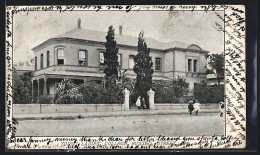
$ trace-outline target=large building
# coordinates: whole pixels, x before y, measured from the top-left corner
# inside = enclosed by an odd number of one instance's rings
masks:
[[[34,100],[41,95],[46,94],[54,94],[55,83],[60,81],[66,77],[73,79],[77,83],[81,83],[87,80],[94,80],[102,82],[104,76],[103,72],[104,68],[104,59],[103,54],[105,51],[105,45],[107,32],[103,32],[83,29],[81,27],[81,22],[78,18],[78,27],[58,36],[49,39],[40,44],[32,49],[34,53],[35,67],[35,73],[32,81],[33,87]],[[204,55],[209,52],[202,50],[202,48],[195,44],[189,45],[179,42],[170,42],[166,43],[150,38],[145,38],[148,48],[150,48],[150,55],[152,58],[154,71],[153,80],[167,80],[180,77],[185,78],[189,85],[189,89],[192,91],[196,83],[206,82],[206,73],[207,67],[206,58]],[[123,35],[123,29],[120,25],[118,34],[115,34],[115,38],[119,49],[119,63],[122,71],[127,69],[125,75],[131,78],[137,77],[133,71],[134,61],[134,57],[137,53],[137,48],[138,36],[131,36]]]

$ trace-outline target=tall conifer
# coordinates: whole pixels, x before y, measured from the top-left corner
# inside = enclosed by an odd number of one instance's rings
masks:
[[[147,92],[152,86],[152,75],[154,71],[152,68],[153,67],[153,63],[151,57],[150,55],[149,57],[150,51],[149,47],[148,49],[147,46],[147,45],[143,37],[144,36],[144,32],[142,30],[139,35],[138,42],[138,51],[137,49],[138,54],[134,57],[135,65],[133,69],[133,70],[137,75],[136,80],[136,84],[135,89],[138,96],[141,96],[142,100],[142,103],[143,107],[145,103],[143,101],[145,100],[146,102],[147,103]],[[145,106],[148,107],[148,104]]]

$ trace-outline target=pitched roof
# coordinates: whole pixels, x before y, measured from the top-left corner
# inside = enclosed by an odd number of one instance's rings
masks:
[[[95,41],[100,42],[106,42],[106,38],[105,38],[107,34],[106,32],[98,31],[83,29],[75,28],[63,34],[59,35],[53,38],[73,38],[78,39]],[[173,42],[166,43],[150,38],[144,38],[149,48],[160,49],[162,50],[177,47],[182,48],[186,48],[190,45],[177,41],[173,41]],[[116,37],[117,44],[132,46],[137,46],[138,38],[138,36],[134,36],[124,35],[115,34],[115,39]]]
[[[70,39],[74,39],[86,41],[93,41],[105,43],[106,42],[106,38],[107,32],[97,31],[84,29],[78,28],[76,28],[57,36],[49,39],[31,49],[35,50],[45,44],[54,39],[65,39],[63,38]],[[148,48],[162,50],[166,50],[175,48],[184,49],[188,49],[196,51],[204,52],[208,53],[208,51],[202,50],[202,48],[197,45],[193,44],[191,45],[178,41],[174,41],[166,43],[150,38],[148,38],[144,37],[145,40],[148,46]],[[136,47],[137,45],[138,40],[138,36],[123,35],[115,34],[115,37],[118,45],[124,45]],[[193,47],[196,47],[195,50]]]

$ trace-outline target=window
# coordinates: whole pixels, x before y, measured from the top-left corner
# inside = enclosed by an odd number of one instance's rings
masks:
[[[198,85],[198,83],[194,83],[194,90]]]
[[[161,58],[156,58],[155,61],[155,69],[156,71],[160,71],[161,69]]]
[[[132,55],[130,55],[129,58],[129,69],[133,69],[135,64],[134,60],[134,56]]]
[[[49,67],[50,63],[50,54],[48,50],[47,52],[47,67]]]
[[[105,66],[104,57],[104,53],[102,52],[100,52],[100,66]]]
[[[58,59],[58,65],[64,65],[64,49],[60,48],[58,49],[57,50],[57,55],[58,53],[57,59],[58,57],[57,61]]]
[[[190,72],[191,71],[191,67],[192,59],[188,59],[188,71]]]
[[[87,51],[81,50],[79,52],[79,65],[86,66],[87,64]]]
[[[35,71],[37,71],[37,57],[35,57]]]
[[[194,67],[193,71],[196,72],[197,72],[197,67],[198,61],[196,60],[194,60]]]
[[[119,68],[122,68],[122,54],[118,54],[117,57],[118,55]]]
[[[40,69],[43,69],[43,54],[41,54],[40,61],[41,62],[40,65]]]

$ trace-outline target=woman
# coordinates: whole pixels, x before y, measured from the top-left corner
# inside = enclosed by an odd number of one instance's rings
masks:
[[[136,105],[138,108],[139,109],[140,109],[141,103],[141,97],[139,96],[136,101]]]

